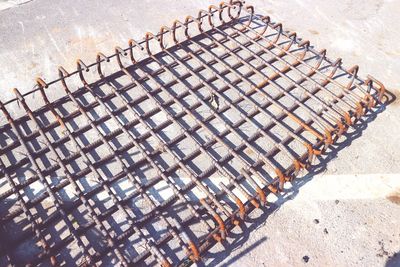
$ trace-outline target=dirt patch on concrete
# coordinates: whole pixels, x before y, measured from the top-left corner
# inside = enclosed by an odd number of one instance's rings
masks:
[[[320,33],[318,31],[314,30],[310,30],[308,31],[312,34],[317,35]]]

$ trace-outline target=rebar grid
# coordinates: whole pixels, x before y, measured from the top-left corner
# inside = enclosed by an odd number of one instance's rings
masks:
[[[77,70],[70,73],[60,66],[58,80],[47,83],[39,77],[34,91],[22,94],[15,88],[16,98],[0,104],[5,119],[0,126],[0,165],[1,233],[3,245],[0,252],[0,261],[14,265],[62,264],[97,265],[133,264],[188,265],[201,259],[214,244],[225,241],[233,227],[240,226],[254,208],[269,210],[269,196],[283,192],[285,183],[312,167],[314,157],[324,153],[362,116],[381,105],[385,90],[384,85],[369,75],[366,80],[358,77],[358,66],[344,69],[340,58],[334,62],[326,57],[326,50],[315,51],[308,41],[300,40],[295,33],[286,32],[280,23],[272,23],[269,17],[255,16],[253,7],[232,1],[200,11],[197,17],[188,16],[184,22],[175,21],[171,28],[163,26],[158,34],[147,33],[141,43],[130,39],[128,49],[116,47],[114,55],[98,54],[95,63],[88,65],[77,59]],[[81,82],[76,91],[72,85],[74,80]],[[52,91],[57,90],[56,99],[51,101]],[[40,92],[40,97],[33,100],[36,92]]]

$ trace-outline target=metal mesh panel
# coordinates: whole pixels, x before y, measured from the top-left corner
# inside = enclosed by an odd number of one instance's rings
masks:
[[[313,159],[323,153],[362,116],[380,106],[385,87],[370,75],[364,80],[357,75],[358,67],[344,69],[340,59],[333,61],[327,58],[325,50],[315,51],[308,41],[300,40],[295,34],[284,31],[281,24],[271,22],[269,17],[254,16],[254,9],[236,2],[210,7],[208,11],[200,11],[197,18],[187,17],[185,22],[176,21],[171,28],[163,27],[156,36],[148,32],[141,43],[130,40],[128,49],[116,48],[116,54],[107,57],[99,52],[95,63],[86,65],[78,59],[76,71],[69,73],[63,68],[59,69],[60,79],[47,83],[39,77],[37,88],[23,95],[15,88],[16,98],[1,104],[0,145],[0,211],[3,248],[0,256],[3,262],[15,264],[78,264],[83,265],[106,264],[187,265],[197,261],[217,242],[224,242],[231,229],[240,224],[254,208],[269,209],[269,195],[279,195],[284,189],[284,184],[295,178],[301,171],[312,168]]]

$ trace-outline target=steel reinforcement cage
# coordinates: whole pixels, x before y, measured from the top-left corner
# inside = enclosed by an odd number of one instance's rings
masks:
[[[187,265],[201,260],[214,245],[225,241],[234,227],[239,227],[254,208],[268,211],[270,199],[278,196],[293,179],[313,166],[314,158],[324,153],[360,118],[380,106],[385,92],[384,85],[369,75],[366,80],[358,77],[358,66],[344,69],[341,59],[333,61],[327,58],[325,50],[315,51],[308,41],[300,40],[296,34],[284,31],[281,24],[271,22],[269,17],[255,15],[254,8],[237,1],[213,6],[199,12],[197,17],[188,16],[184,22],[175,21],[171,28],[163,26],[158,34],[147,33],[141,43],[130,39],[128,49],[117,47],[110,57],[98,52],[95,63],[88,65],[77,59],[77,69],[71,73],[59,67],[59,78],[49,83],[38,77],[36,89],[23,94],[14,88],[16,98],[0,104],[2,113],[0,123],[0,213],[1,241],[0,262],[13,265],[60,265],[64,264],[95,265],[136,264]]]

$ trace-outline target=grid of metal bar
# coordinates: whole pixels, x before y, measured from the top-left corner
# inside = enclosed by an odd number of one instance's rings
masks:
[[[38,77],[34,91],[22,94],[15,88],[16,98],[0,104],[2,113],[0,123],[0,197],[1,239],[0,264],[23,265],[48,265],[77,264],[87,266],[97,265],[134,264],[187,265],[200,260],[214,244],[224,241],[232,228],[240,224],[254,208],[268,209],[270,196],[285,190],[283,186],[312,165],[314,157],[322,154],[362,116],[380,106],[385,89],[381,83],[369,75],[365,81],[357,75],[358,67],[344,69],[340,59],[333,61],[326,57],[326,50],[316,52],[308,41],[300,40],[295,34],[284,31],[281,24],[271,22],[269,17],[255,16],[253,7],[237,2],[229,2],[200,11],[197,18],[188,16],[184,22],[175,21],[171,28],[163,26],[157,36],[148,32],[142,42],[130,40],[128,49],[116,48],[114,55],[107,56],[99,52],[96,62],[90,65],[77,60],[77,70],[71,73],[60,67],[58,80],[47,83]]]

